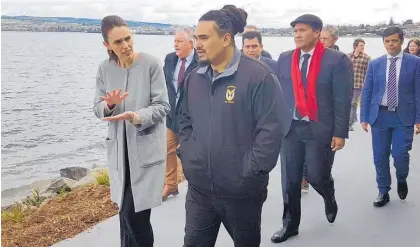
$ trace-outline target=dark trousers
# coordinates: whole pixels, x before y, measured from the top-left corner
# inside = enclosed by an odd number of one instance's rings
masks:
[[[189,186],[186,197],[186,221],[184,243],[184,247],[214,247],[221,223],[223,224],[234,242],[234,247],[259,247],[261,239],[261,219],[262,207],[267,197],[267,192],[263,193],[259,196],[255,198],[240,199],[228,198],[221,198],[208,194],[204,194]]]
[[[283,226],[293,230],[298,229],[300,223],[301,213],[301,182],[303,174],[303,168],[306,163],[307,175],[307,180],[316,191],[326,200],[332,200],[334,197],[334,182],[331,173],[331,165],[335,154],[331,150],[330,143],[324,143],[314,138],[309,123],[302,121],[293,121],[289,132],[283,141],[281,149],[281,163],[282,187],[284,204],[283,221]]]
[[[391,154],[394,160],[394,166],[396,169],[396,173],[397,181],[401,183],[406,181],[409,171],[409,152],[412,148],[413,137],[414,133],[414,126],[406,126],[401,123],[396,112],[394,111],[390,111],[380,108],[377,119],[371,127],[374,162],[376,170],[376,177],[378,189],[382,195],[388,193],[391,188],[391,180],[389,159]]]
[[[329,149],[326,151],[325,160],[324,162],[332,168],[334,162],[335,152],[332,151],[332,149]],[[305,162],[303,169],[303,177],[306,181],[307,177],[307,166]]]
[[[130,173],[128,159],[128,155],[126,152],[126,163],[125,172],[126,170],[125,179],[125,185],[123,201],[119,215],[120,221],[120,229],[121,247],[153,247],[154,242],[154,238],[153,231],[150,221],[151,209],[146,210],[138,212],[135,212],[132,191],[131,186]]]

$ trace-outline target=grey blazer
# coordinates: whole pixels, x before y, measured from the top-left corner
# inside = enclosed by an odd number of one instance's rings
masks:
[[[111,199],[119,205],[120,209],[123,200],[125,179],[125,153],[128,152],[130,175],[135,211],[137,212],[155,207],[161,204],[161,194],[164,183],[166,160],[166,136],[165,119],[170,109],[166,85],[162,67],[156,58],[146,53],[140,53],[129,69],[120,68],[114,61],[105,60],[99,66],[96,79],[96,91],[93,110],[96,116],[101,119],[107,116],[116,115],[128,111],[134,111],[140,116],[140,123],[136,125],[127,121],[109,122],[108,135],[105,141],[107,150],[107,155],[111,185]],[[129,96],[121,104],[116,106],[110,111],[100,97],[113,89],[120,89],[124,92],[129,92]],[[123,144],[126,137],[127,145]]]

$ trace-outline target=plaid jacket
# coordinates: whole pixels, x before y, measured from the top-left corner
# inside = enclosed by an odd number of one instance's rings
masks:
[[[359,57],[354,56],[353,52],[348,54],[347,55],[352,62],[354,70],[354,88],[362,88],[367,71],[368,67],[368,63],[370,62],[371,58],[367,54],[363,53],[358,56]]]

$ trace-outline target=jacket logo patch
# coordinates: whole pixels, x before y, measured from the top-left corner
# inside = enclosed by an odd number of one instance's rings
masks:
[[[226,90],[226,99],[225,103],[233,104],[234,102],[235,93],[236,87],[234,86],[228,86]]]

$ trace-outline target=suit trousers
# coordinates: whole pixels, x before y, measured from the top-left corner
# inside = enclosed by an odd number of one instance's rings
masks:
[[[223,198],[200,192],[189,185],[186,197],[186,219],[184,243],[184,247],[211,247],[215,246],[217,236],[222,222],[233,241],[235,247],[259,247],[261,239],[261,219],[262,207],[267,197],[267,191],[254,198]]]
[[[409,161],[410,157],[409,152],[412,148],[413,137],[414,133],[414,126],[404,126],[400,120],[396,111],[389,111],[381,107],[378,114],[378,118],[371,127],[372,135],[372,141],[374,162],[376,170],[376,179],[379,193],[383,195],[389,192],[391,188],[390,161],[389,160],[391,153],[394,161],[394,166],[396,169],[396,177],[398,182],[405,182],[409,172]]]
[[[283,226],[291,230],[295,230],[299,228],[301,215],[301,183],[304,165],[306,164],[307,174],[307,180],[316,191],[326,200],[332,200],[335,196],[334,181],[331,174],[331,166],[335,152],[332,152],[330,142],[326,143],[316,139],[312,133],[309,122],[293,120],[290,130],[283,141],[281,149],[281,164],[282,188],[284,204],[283,221]]]
[[[178,148],[179,142],[177,136],[173,131],[168,128],[167,129],[167,159],[166,168],[165,181],[165,185],[168,185],[172,187],[176,187],[178,184],[178,173],[181,172],[177,170],[181,168],[181,162],[177,156],[176,152],[177,146]]]

